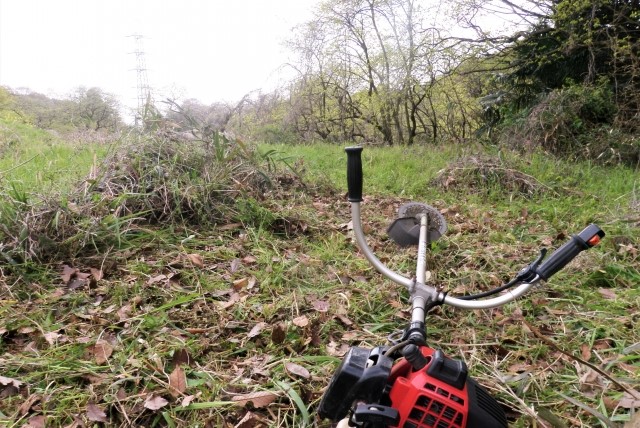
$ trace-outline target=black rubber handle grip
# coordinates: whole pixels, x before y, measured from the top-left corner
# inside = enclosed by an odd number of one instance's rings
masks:
[[[577,235],[573,235],[571,239],[551,254],[551,256],[546,260],[536,269],[536,273],[543,279],[546,280],[563,268],[581,252],[590,248],[598,244],[605,234],[596,224],[591,224]]]
[[[363,149],[362,147],[348,147],[344,149],[347,154],[347,173],[348,195],[348,200],[351,202],[361,202],[362,200],[363,179],[362,168],[361,153]]]

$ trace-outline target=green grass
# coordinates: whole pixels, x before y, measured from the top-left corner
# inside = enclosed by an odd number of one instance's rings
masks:
[[[86,177],[93,165],[101,160],[112,148],[108,146],[95,144],[70,144],[59,137],[21,122],[8,123],[0,121],[0,181],[4,186],[12,185],[25,191],[33,192],[68,191],[82,178]]]
[[[24,382],[16,391],[0,385],[0,424],[12,427],[42,415],[50,426],[67,426],[80,419],[88,426],[99,425],[87,411],[91,402],[104,412],[107,426],[235,426],[244,416],[266,426],[295,427],[311,425],[319,399],[346,346],[384,345],[387,335],[408,322],[407,292],[380,278],[356,250],[347,226],[351,216],[345,197],[345,155],[342,146],[259,146],[269,168],[287,172],[280,179],[303,178],[306,186],[237,201],[234,220],[214,226],[173,222],[139,226],[132,245],[55,261],[41,266],[33,262],[11,267],[0,264],[0,374]],[[363,212],[370,242],[385,264],[412,276],[414,249],[396,249],[384,232],[400,204],[413,199],[433,205],[443,212],[450,230],[430,251],[428,265],[435,283],[455,293],[480,291],[512,277],[519,269],[533,260],[542,246],[556,247],[591,221],[598,222],[608,234],[601,246],[587,252],[527,297],[500,309],[468,312],[439,307],[429,319],[429,344],[467,362],[474,377],[489,388],[509,410],[511,427],[534,427],[555,419],[553,426],[600,427],[596,411],[616,423],[630,419],[630,409],[618,406],[623,392],[606,377],[590,375],[588,367],[565,353],[588,360],[631,389],[640,390],[638,313],[640,308],[640,276],[637,171],[565,162],[539,154],[524,156],[478,147],[366,148],[363,154],[365,180]],[[527,197],[505,190],[498,181],[483,181],[471,188],[444,189],[433,183],[439,171],[468,156],[496,158],[541,182],[547,190]],[[94,162],[90,147],[77,170],[60,163],[37,164],[59,172],[49,185],[61,192]],[[233,403],[235,399],[255,392],[272,397],[264,407]],[[22,137],[34,143],[20,154],[22,160],[47,151],[33,137]],[[185,390],[171,394],[175,367],[184,368]],[[168,402],[156,410],[143,407],[153,393]],[[309,379],[287,371],[286,363],[295,363],[309,371]],[[37,197],[38,187],[25,181],[23,192],[27,200]],[[542,341],[524,326],[525,320],[553,342]],[[63,264],[77,269],[69,282],[63,278]],[[97,344],[111,348],[110,355],[100,359]],[[15,165],[15,161],[4,154],[0,165]],[[15,169],[16,179],[26,181],[26,174]],[[93,233],[113,233],[107,228]]]
[[[366,191],[370,193],[384,193],[409,198],[428,195],[433,192],[424,180],[433,176],[451,160],[463,155],[467,150],[458,146],[441,148],[417,146],[413,148],[397,147],[389,147],[382,149],[368,149],[363,152],[362,157],[363,168],[366,182]],[[259,149],[263,152],[274,151],[292,164],[297,163],[299,169],[304,170],[308,179],[321,182],[325,181],[338,188],[346,190],[345,172],[346,168],[346,157],[343,146],[319,143],[312,145],[298,145],[294,146],[276,145],[261,145]]]

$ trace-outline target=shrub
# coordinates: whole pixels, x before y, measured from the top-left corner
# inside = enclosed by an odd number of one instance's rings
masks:
[[[527,151],[539,148],[556,155],[567,157],[591,159],[601,163],[616,163],[632,166],[638,166],[640,157],[640,141],[634,136],[615,125],[617,111],[613,92],[605,82],[601,82],[597,85],[587,86],[574,84],[553,91],[541,97],[540,101],[531,108],[504,122],[500,142],[514,148]]]

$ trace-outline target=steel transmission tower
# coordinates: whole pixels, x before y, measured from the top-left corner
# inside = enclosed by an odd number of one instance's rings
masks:
[[[148,107],[150,103],[150,89],[148,81],[146,64],[145,59],[145,53],[143,47],[143,36],[139,34],[135,34],[128,36],[134,38],[135,50],[133,53],[136,59],[136,66],[135,70],[137,74],[137,110],[135,114],[135,126],[139,128],[143,126],[144,120],[146,116]]]

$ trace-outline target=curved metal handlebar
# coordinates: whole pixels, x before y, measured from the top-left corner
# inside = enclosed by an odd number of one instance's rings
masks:
[[[366,241],[362,227],[360,213],[360,202],[351,202],[352,220],[352,225],[355,238],[359,247],[367,259],[379,272],[392,281],[404,286],[411,290],[415,284],[414,280],[403,276],[390,269],[379,260],[373,253]]]
[[[349,147],[345,149],[348,159],[347,165],[348,189],[349,200],[351,204],[353,230],[357,244],[367,259],[379,272],[392,281],[404,286],[408,289],[413,299],[419,299],[420,303],[414,302],[414,309],[424,310],[428,303],[442,303],[465,309],[486,309],[501,306],[512,301],[525,294],[540,280],[545,280],[561,269],[581,252],[598,244],[600,240],[606,234],[596,225],[592,224],[586,227],[580,234],[572,236],[570,241],[559,248],[542,264],[543,253],[538,261],[524,269],[518,276],[522,283],[513,290],[506,290],[504,294],[494,298],[479,300],[466,300],[447,295],[439,291],[434,287],[425,283],[424,275],[419,272],[424,266],[420,263],[421,255],[419,254],[418,270],[416,279],[410,279],[390,269],[377,258],[367,244],[362,227],[360,204],[362,200],[362,188],[363,180],[361,156],[362,147]],[[415,320],[420,319],[420,315],[416,315]],[[423,248],[426,242],[422,242]]]
[[[525,294],[541,279],[537,276],[531,282],[522,284],[515,289],[508,291],[504,294],[494,298],[476,301],[459,299],[440,292],[434,287],[427,284],[420,284],[426,292],[432,296],[432,300],[440,302],[456,307],[466,309],[486,309],[501,306]],[[411,292],[416,288],[417,284],[415,280],[406,277],[394,271],[389,268],[377,258],[368,245],[362,228],[361,219],[361,211],[359,202],[351,202],[353,232],[357,243],[363,254],[372,265],[383,275],[387,278],[396,283],[404,286]]]
[[[512,301],[525,294],[532,288],[539,279],[539,276],[535,280],[529,283],[524,283],[513,290],[508,290],[502,295],[494,298],[481,300],[464,300],[450,296],[442,296],[442,302],[445,304],[464,309],[487,309],[501,306]]]

